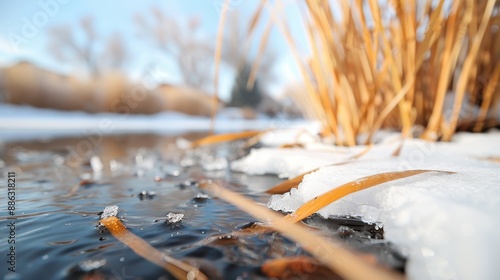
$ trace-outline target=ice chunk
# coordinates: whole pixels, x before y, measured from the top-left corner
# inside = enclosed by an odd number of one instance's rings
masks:
[[[85,172],[87,173],[84,173],[80,174],[80,179],[86,181],[90,181],[93,177],[91,173]]]
[[[196,200],[205,200],[210,199],[210,196],[207,194],[199,192],[199,193],[196,194],[194,198]]]
[[[178,137],[175,142],[178,149],[185,150],[190,148],[191,146],[191,142],[188,140],[184,138],[180,137]]]
[[[162,167],[163,171],[167,176],[172,176],[176,177],[180,175],[181,171],[179,170],[181,170],[180,166],[179,166],[172,164],[168,164]]]
[[[91,157],[90,162],[91,167],[94,173],[98,173],[103,171],[103,164],[99,156],[94,155],[94,156]]]
[[[152,170],[155,166],[157,162],[157,155],[151,152],[149,152],[145,149],[139,149],[139,150],[135,156],[136,168],[143,170]]]
[[[128,171],[128,167],[123,163],[115,159],[111,159],[113,160],[110,160],[109,165],[111,171],[117,173],[125,172]]]
[[[184,189],[188,187],[198,187],[199,185],[199,183],[197,181],[193,180],[187,180],[178,184],[179,188]]]
[[[117,216],[119,207],[116,205],[112,205],[114,206],[107,206],[102,213],[100,218],[101,220],[110,217]]]
[[[170,224],[174,224],[180,222],[184,218],[184,214],[180,213],[175,213],[171,212],[167,214],[166,217],[167,218],[166,223]]]
[[[81,271],[85,272],[89,272],[97,269],[105,265],[108,262],[104,259],[100,260],[85,260],[79,263],[79,267]]]
[[[229,164],[228,163],[227,159],[223,157],[217,157],[215,158],[214,158],[209,162],[204,163],[203,166],[204,170],[209,171],[223,170],[227,168]]]

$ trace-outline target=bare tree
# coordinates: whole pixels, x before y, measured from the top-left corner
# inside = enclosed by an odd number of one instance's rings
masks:
[[[243,69],[253,65],[256,59],[257,53],[251,53],[251,46],[247,39],[248,34],[245,34],[246,25],[241,23],[241,17],[237,11],[233,11],[228,14],[226,29],[224,33],[224,37],[222,58],[225,63],[237,71],[248,71],[248,69],[243,70]],[[269,83],[273,82],[276,78],[274,71],[277,55],[267,47],[260,57],[258,67],[258,78],[263,87]]]
[[[140,36],[145,39],[151,42],[174,59],[184,82],[190,86],[202,89],[206,89],[210,88],[213,75],[212,70],[214,49],[213,44],[206,39],[202,37],[199,31],[200,21],[198,17],[190,17],[183,27],[171,17],[167,17],[157,8],[151,8],[152,20],[147,20],[141,15],[136,15],[136,22],[140,29]]]
[[[164,15],[158,8],[153,8],[150,16],[146,17],[139,14],[135,18],[140,30],[140,37],[152,43],[173,58],[183,79],[187,85],[203,89],[210,89],[213,80],[214,52],[216,35],[208,34],[211,39],[203,38],[200,33],[200,19],[193,16],[181,24],[173,17]],[[230,104],[237,106],[248,106],[256,108],[255,100],[261,100],[261,89],[246,88],[250,73],[256,54],[250,52],[246,46],[247,36],[244,32],[246,25],[244,25],[238,12],[232,11],[228,16],[223,39],[222,58],[222,63],[236,72],[235,83],[232,91]],[[260,60],[257,78],[262,89],[276,78],[273,71],[277,56],[267,48]],[[250,104],[243,104],[245,100],[251,100]],[[255,98],[247,95],[256,94]]]
[[[124,65],[127,60],[128,56],[128,52],[123,41],[122,37],[118,32],[109,37],[104,51],[103,52],[102,59],[103,63],[102,68],[119,69],[123,68]]]
[[[48,47],[49,53],[55,58],[62,62],[80,64],[87,68],[90,75],[96,77],[102,74],[103,70],[121,68],[127,59],[128,55],[125,45],[120,34],[115,34],[109,38],[105,44],[104,50],[101,54],[95,46],[99,38],[95,30],[92,17],[86,16],[81,19],[76,27],[65,25],[54,27],[48,31],[50,37]],[[77,40],[75,33],[80,30],[83,34],[83,40]]]

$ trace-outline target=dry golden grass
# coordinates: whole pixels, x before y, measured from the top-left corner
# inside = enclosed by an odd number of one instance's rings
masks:
[[[302,181],[305,175],[309,174],[318,170],[320,169],[318,168],[315,169],[307,172],[285,181],[277,185],[266,191],[266,193],[271,194],[282,194],[288,192],[293,188],[297,188],[297,187]],[[344,161],[328,165],[326,166],[340,165],[347,164],[361,157],[367,153],[372,147],[372,145],[368,145],[364,150],[348,159]]]
[[[127,230],[121,221],[116,217],[112,216],[100,220],[100,223],[106,227],[111,233],[115,237],[130,248],[137,254],[151,262],[163,268],[170,273],[177,279],[193,279],[204,280],[208,278],[196,268],[188,264],[175,259],[156,249],[150,245],[146,241]]]
[[[448,1],[441,0],[437,3],[431,0],[415,1],[391,0],[384,4],[376,0],[306,1],[302,19],[293,18],[283,19],[283,1],[260,0],[270,10],[272,20],[280,30],[291,49],[300,70],[306,92],[299,99],[306,112],[323,123],[323,136],[335,136],[337,145],[356,145],[359,134],[368,134],[367,142],[371,142],[371,136],[380,128],[400,129],[404,137],[411,137],[414,125],[426,127],[421,137],[425,139],[449,141],[457,129],[478,131],[500,124],[488,113],[497,111],[500,99],[500,11],[500,2],[495,0],[470,1],[466,0]],[[306,31],[303,38],[297,38],[308,43],[309,53],[300,53],[289,28],[289,22],[301,20]],[[463,104],[476,106],[479,112],[460,112]],[[452,102],[445,104],[445,100],[451,98]],[[260,7],[255,14],[263,13]],[[266,34],[261,40],[267,41]]]
[[[197,140],[191,142],[190,148],[196,148],[201,146],[205,146],[212,145],[220,143],[233,141],[248,138],[257,137],[267,131],[265,130],[251,130],[247,131],[232,133],[210,135]]]
[[[441,172],[449,174],[453,174],[454,172],[431,170],[408,170],[404,171],[396,171],[377,174],[365,177],[349,182],[331,190],[303,204],[292,214],[285,217],[291,221],[297,222],[302,220],[313,214],[328,205],[339,199],[355,192],[388,182],[405,178],[428,172]]]
[[[260,220],[270,223],[270,227],[286,236],[299,244],[316,258],[320,262],[344,279],[403,279],[402,275],[372,263],[338,244],[328,240],[306,227],[300,224],[294,223],[288,219],[283,218],[280,214],[274,212],[236,193],[224,188],[213,182],[200,183],[200,187],[210,192],[213,196],[223,199],[245,211]]]

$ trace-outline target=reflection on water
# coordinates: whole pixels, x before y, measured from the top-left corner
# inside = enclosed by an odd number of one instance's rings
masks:
[[[233,279],[239,275],[256,276],[258,266],[265,256],[256,256],[253,246],[260,246],[256,237],[256,243],[245,250],[236,248],[219,248],[196,244],[209,236],[232,232],[237,226],[253,221],[251,217],[222,201],[201,195],[194,182],[203,178],[218,178],[232,183],[231,187],[248,194],[261,202],[266,202],[268,197],[257,194],[246,187],[249,177],[229,172],[229,162],[243,154],[240,144],[228,144],[214,148],[185,151],[179,149],[183,141],[201,137],[198,133],[176,137],[145,135],[88,136],[83,138],[69,138],[40,141],[5,143],[1,153],[5,166],[2,173],[15,170],[17,178],[17,231],[16,241],[18,278],[70,279],[100,275],[112,279],[133,279],[138,276],[147,279],[156,279],[166,275],[165,271],[137,256],[108,233],[97,227],[100,212],[108,205],[119,205],[118,215],[132,232],[148,241],[151,245],[180,259],[198,259],[215,275],[223,275]],[[166,215],[171,212],[184,214],[182,221],[174,224],[166,224]],[[271,186],[280,180],[266,176],[265,182]],[[0,217],[3,228],[7,224],[6,215]],[[100,264],[94,267],[88,262]],[[2,206],[6,203],[2,195]],[[2,244],[6,235],[2,234]]]
[[[255,279],[264,278],[259,271],[260,266],[266,259],[305,253],[293,243],[275,233],[269,233],[237,239],[230,236],[223,236],[255,220],[249,215],[218,199],[204,196],[196,186],[196,181],[205,178],[219,179],[228,183],[228,187],[243,193],[261,203],[266,203],[268,199],[261,191],[278,183],[280,179],[270,176],[250,176],[229,172],[230,161],[242,156],[245,151],[241,143],[232,143],[190,151],[179,149],[189,140],[201,137],[198,133],[179,136],[134,135],[94,136],[14,143],[6,143],[0,152],[5,165],[2,169],[2,181],[6,181],[5,173],[15,171],[17,177],[16,242],[18,275],[7,275],[9,279],[171,279],[165,271],[138,256],[118,241],[104,229],[98,226],[99,214],[106,206],[119,205],[118,215],[130,231],[144,239],[153,246],[177,258],[196,263],[212,279]],[[369,229],[362,229],[365,233],[355,237],[362,241],[380,237],[380,232],[370,233]],[[173,223],[167,223],[167,213],[183,213],[182,221]],[[2,230],[1,243],[7,243],[3,230],[7,224],[7,216],[3,213],[0,220]],[[321,219],[309,219],[316,226],[321,226]],[[403,266],[400,262],[391,264],[396,267]],[[343,224],[342,233],[350,227]],[[2,207],[7,204],[2,194]],[[332,225],[324,224],[322,228],[329,229]],[[334,230],[342,237],[338,226]]]

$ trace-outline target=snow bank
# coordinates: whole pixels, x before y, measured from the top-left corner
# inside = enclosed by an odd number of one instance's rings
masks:
[[[304,177],[299,187],[286,194],[272,196],[267,206],[275,210],[294,211],[305,202],[335,187],[362,177],[383,172],[412,169],[429,169],[453,171],[457,174],[427,173],[383,184],[348,196],[319,211],[322,216],[339,215],[361,216],[364,221],[383,225],[387,239],[399,245],[408,257],[407,272],[410,279],[495,279],[500,273],[500,268],[496,263],[500,256],[500,239],[496,237],[500,231],[500,220],[496,217],[500,211],[500,164],[483,159],[500,156],[500,133],[494,131],[487,134],[458,134],[454,143],[430,143],[419,140],[406,140],[400,158],[389,157],[396,147],[393,136],[386,136],[389,140],[375,146],[363,157],[351,163],[324,167]],[[233,169],[254,174],[270,173],[293,176],[329,163],[342,161],[359,152],[363,147],[346,148],[318,153],[319,146],[308,145],[305,150],[290,150],[271,148],[254,150],[246,157],[232,164]]]

